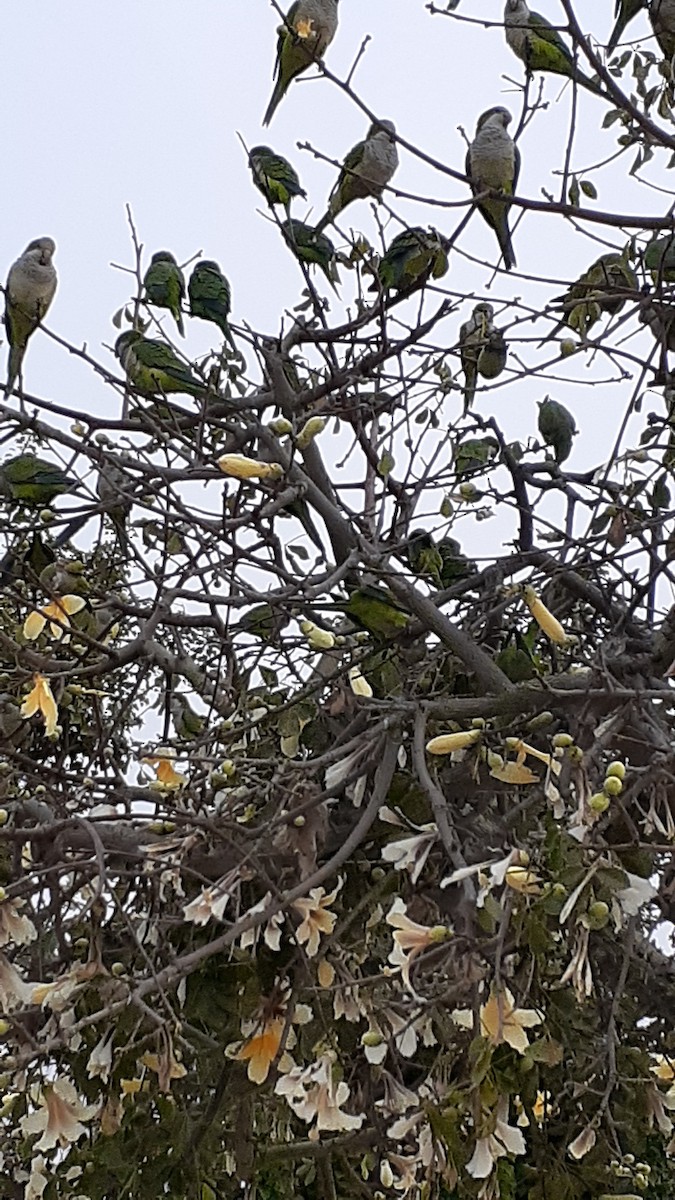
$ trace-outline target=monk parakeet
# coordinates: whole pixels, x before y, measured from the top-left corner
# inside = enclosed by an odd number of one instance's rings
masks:
[[[483,113],[478,119],[475,136],[468,149],[466,160],[466,172],[473,194],[477,196],[488,190],[504,193],[507,197],[515,192],[520,169],[520,152],[508,132],[508,126],[512,119],[510,112],[502,106],[496,106]],[[477,207],[488,224],[496,234],[506,270],[511,270],[516,264],[508,223],[508,203],[500,199],[485,197],[478,202]]]
[[[181,307],[185,294],[185,278],[173,255],[167,251],[159,251],[153,255],[144,279],[144,285],[147,299],[150,304],[170,310],[181,336],[185,336]]]
[[[411,571],[418,576],[431,578],[437,585],[441,587],[441,573],[443,562],[441,554],[434,541],[433,536],[425,530],[419,529],[410,532],[405,548],[405,554]]]
[[[78,487],[78,481],[68,476],[57,464],[26,453],[4,461],[0,466],[0,496],[11,502],[37,507],[47,507],[59,495],[72,491]]]
[[[460,580],[476,573],[477,567],[475,561],[471,560],[462,552],[460,544],[455,538],[447,537],[440,540],[436,545],[442,561],[440,573],[440,580],[443,588],[449,587]]]
[[[130,492],[132,481],[125,471],[112,458],[105,456],[100,463],[97,485],[97,494],[115,528],[122,554],[127,554],[129,546],[126,530],[127,521],[133,502]]]
[[[387,640],[400,634],[407,626],[411,618],[407,612],[401,608],[394,596],[386,588],[373,584],[366,584],[352,592],[346,602],[337,606],[357,625],[368,632],[378,640]]]
[[[608,252],[595,261],[563,295],[557,298],[564,310],[563,324],[584,336],[603,313],[617,315],[630,297],[631,292],[637,292],[639,285],[637,277],[628,260],[627,253]]]
[[[654,300],[647,295],[641,302],[639,321],[643,324],[647,324],[660,348],[660,355],[659,382],[665,382],[669,376],[667,359],[668,351],[675,352],[675,305]]]
[[[381,198],[384,188],[391,180],[398,166],[398,156],[395,138],[395,126],[390,120],[372,123],[364,140],[356,144],[345,157],[337,182],[330,196],[327,211],[316,227],[319,231],[333,221],[344,208],[355,200],[371,197]]]
[[[538,427],[539,432],[545,444],[553,449],[555,461],[560,464],[568,458],[572,448],[572,441],[577,431],[574,418],[570,412],[560,403],[547,397],[539,406]]]
[[[442,277],[448,270],[447,240],[432,228],[413,227],[402,232],[393,239],[379,263],[377,270],[379,281],[383,289],[391,289],[401,292],[407,292],[420,287],[427,283],[430,278],[437,279]]]
[[[20,373],[28,340],[45,316],[53,299],[57,285],[57,275],[52,261],[55,250],[55,242],[50,237],[42,237],[31,242],[10,269],[6,283],[4,320],[9,346],[8,374],[4,397],[9,396]]]
[[[308,69],[312,64],[322,57],[335,36],[338,24],[338,0],[295,0],[288,12],[284,21],[278,28],[277,52],[274,73],[276,81],[270,102],[263,119],[263,125],[267,126],[293,79]]]
[[[582,72],[575,62],[571,51],[558,32],[545,17],[530,10],[525,0],[506,0],[504,19],[507,44],[525,66],[528,73],[540,71],[553,73],[573,80],[595,94],[604,96],[602,88]]]
[[[228,322],[231,305],[231,291],[229,283],[216,262],[211,260],[202,260],[195,265],[188,284],[190,314],[203,320],[215,323],[227,339],[232,343],[232,336]]]
[[[137,330],[128,330],[121,334],[115,344],[115,352],[123,367],[130,383],[140,391],[151,395],[177,393],[201,395],[206,391],[206,385],[198,379],[165,342],[146,338]]]
[[[607,45],[607,55],[612,54],[619,42],[628,24],[644,9],[648,7],[648,0],[616,0],[615,9],[616,21]]]
[[[649,9],[649,15],[654,34],[665,58],[671,60],[675,55],[675,0],[652,0]]]
[[[242,616],[236,625],[236,629],[257,637],[264,641],[275,643],[279,635],[289,622],[290,618],[287,612],[278,606],[273,607],[270,603],[261,603],[252,607]]]
[[[667,234],[661,237],[653,239],[646,248],[644,255],[644,266],[650,272],[654,282],[675,282],[675,234]]]
[[[460,328],[460,356],[465,378],[464,400],[466,412],[472,404],[475,393],[478,374],[487,379],[496,378],[503,370],[506,363],[507,347],[503,334],[494,324],[494,310],[492,305],[486,302],[481,302],[475,306],[472,315]]]
[[[306,198],[306,191],[301,187],[298,175],[288,160],[272,151],[269,147],[261,145],[255,147],[250,151],[249,160],[254,183],[271,207],[282,205],[289,217],[291,202],[296,197]]]
[[[318,231],[311,226],[295,219],[289,219],[283,223],[282,229],[286,242],[299,260],[309,265],[315,265],[320,268],[336,291],[335,284],[339,282],[339,277],[335,263],[335,248],[331,240],[324,234]]]
[[[173,692],[170,701],[170,710],[176,732],[179,738],[189,740],[199,737],[204,730],[206,723],[205,718],[196,713],[183,693]]]

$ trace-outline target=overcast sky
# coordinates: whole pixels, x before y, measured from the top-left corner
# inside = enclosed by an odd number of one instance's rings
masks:
[[[296,147],[301,140],[338,159],[365,133],[366,119],[348,98],[323,78],[294,83],[267,132],[260,123],[271,92],[277,15],[265,0],[21,0],[3,9],[5,111],[3,220],[0,224],[0,270],[2,275],[31,238],[46,234],[56,238],[59,285],[48,326],[115,368],[115,360],[102,346],[116,338],[110,317],[128,296],[128,279],[109,264],[133,262],[124,205],[130,203],[146,254],[167,247],[182,261],[199,251],[218,260],[233,284],[233,319],[270,334],[278,331],[281,312],[299,301],[304,279],[261,209],[263,200],[253,187],[237,132],[251,145],[264,140],[294,161],[310,199],[293,210],[298,217],[321,214],[335,171]],[[367,34],[371,36],[353,83],[372,110],[395,121],[402,136],[461,171],[466,150],[458,126],[473,134],[476,118],[486,108],[502,102],[519,113],[519,96],[505,77],[521,81],[523,69],[504,44],[503,30],[478,20],[501,20],[502,0],[462,0],[462,22],[429,14],[424,0],[340,0],[340,29],[327,57],[330,68],[344,78]],[[517,274],[499,276],[489,296],[496,303],[525,295],[538,305],[560,291],[559,281],[575,276],[606,247],[577,234],[564,220],[526,213],[513,237],[520,270],[551,281],[535,288]],[[543,187],[557,197],[573,91],[551,78],[544,91],[551,108],[537,117],[520,142],[524,162],[518,192],[541,199]],[[91,411],[110,411],[111,395],[88,368],[38,332],[27,353],[25,384],[30,392]],[[432,222],[449,235],[465,210],[468,189],[403,152],[395,184],[404,191],[448,200],[454,207],[439,209],[408,201],[393,204],[409,224]],[[561,382],[524,381],[514,405],[513,388],[493,392],[494,409],[510,437],[535,432],[536,401],[548,392],[588,418],[588,402],[570,380],[589,377],[585,365],[576,359],[555,372]],[[665,212],[670,199],[626,177],[633,152],[593,176],[599,191],[598,206],[645,213]],[[615,154],[617,129],[599,132],[606,104],[580,91],[578,131],[572,155],[572,166],[584,168]],[[602,390],[594,417],[599,434],[585,449],[579,437],[572,465],[582,469],[607,453],[626,390]],[[451,293],[482,295],[492,269],[453,253],[451,271],[443,282]],[[476,214],[460,245],[493,265],[497,247],[488,228]],[[343,223],[376,238],[376,227],[367,202],[352,207]],[[594,33],[605,40],[612,24],[613,0],[593,0]],[[187,345],[195,355],[206,351],[213,341],[210,327],[192,321]],[[553,20],[563,18],[556,0],[539,0],[539,8]],[[446,327],[448,340],[472,307],[468,301]],[[649,178],[662,180],[666,156],[660,153]],[[347,275],[343,296],[349,299],[352,284]],[[580,4],[581,20],[592,15]]]

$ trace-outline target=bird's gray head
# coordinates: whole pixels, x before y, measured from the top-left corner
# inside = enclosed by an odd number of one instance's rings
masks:
[[[115,354],[121,358],[124,353],[133,345],[142,338],[142,334],[137,330],[127,330],[118,337],[115,343]]]
[[[391,135],[395,136],[396,132],[395,126],[393,122],[389,120],[382,120],[373,123],[369,130],[369,136],[373,136],[380,132],[385,132]]]
[[[494,308],[489,302],[480,302],[474,307],[473,316],[477,318],[483,317],[490,321],[494,318]]]
[[[526,0],[506,0],[505,12],[505,16],[516,13],[522,14],[526,14],[528,11]]]
[[[253,159],[254,158],[266,156],[274,156],[274,151],[269,147],[264,145],[260,145],[252,148],[249,154],[249,158]]]
[[[169,262],[176,265],[176,260],[172,253],[167,251],[158,251],[152,255],[151,264],[154,264],[158,262]]]
[[[212,260],[202,260],[196,264],[195,271],[199,270],[200,271],[206,270],[220,273],[219,264]]]
[[[477,124],[477,132],[483,128],[486,124],[494,125],[501,125],[505,131],[512,120],[512,115],[507,109],[502,106],[496,106],[486,111],[479,117]]]
[[[31,241],[24,252],[24,257],[29,256],[42,265],[47,265],[51,260],[55,252],[56,246],[54,240],[48,236]]]

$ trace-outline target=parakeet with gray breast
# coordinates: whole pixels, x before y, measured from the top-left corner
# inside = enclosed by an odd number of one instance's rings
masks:
[[[10,269],[6,283],[4,320],[9,346],[8,370],[5,397],[9,396],[21,371],[27,342],[45,316],[52,302],[57,286],[57,275],[52,261],[56,247],[52,237],[41,237],[31,242]]]
[[[508,126],[512,119],[510,112],[502,106],[495,106],[482,114],[478,119],[475,136],[468,149],[466,160],[466,172],[473,193],[476,197],[489,190],[501,192],[508,196],[515,192],[520,169],[520,152],[508,132]],[[485,197],[476,203],[481,214],[496,234],[502,254],[506,270],[510,270],[517,264],[512,245],[508,217],[508,202],[497,198]]]
[[[356,144],[345,157],[338,180],[330,196],[327,211],[315,228],[321,230],[334,219],[342,210],[355,200],[371,197],[381,199],[384,189],[394,176],[399,162],[393,121],[384,120],[371,124],[365,139]]]
[[[469,409],[474,399],[478,375],[487,379],[495,379],[503,371],[507,356],[507,346],[503,333],[494,325],[494,307],[486,302],[481,302],[476,305],[470,318],[461,325],[459,338],[461,362],[465,378],[464,398],[465,412]]]
[[[140,391],[150,395],[180,393],[200,396],[206,391],[206,387],[179,358],[168,344],[159,340],[145,338],[138,330],[128,330],[120,335],[115,344],[115,353],[122,365],[130,383]]]
[[[263,126],[268,125],[292,81],[322,57],[336,34],[338,23],[338,0],[295,0],[277,31],[278,36],[277,51],[274,74],[276,81],[270,102],[263,119]]]
[[[598,96],[604,96],[602,88],[582,72],[575,62],[574,55],[557,30],[547,19],[537,12],[530,10],[526,0],[506,0],[504,15],[505,34],[508,46],[523,63],[530,74],[536,71],[558,75],[572,80]]]
[[[662,52],[667,59],[672,59],[675,55],[675,0],[651,0],[648,12],[653,31]]]
[[[181,309],[181,305],[185,295],[185,278],[173,255],[167,251],[158,251],[152,256],[150,265],[143,280],[148,302],[154,306],[168,309],[174,318],[180,335],[184,337],[185,333]]]

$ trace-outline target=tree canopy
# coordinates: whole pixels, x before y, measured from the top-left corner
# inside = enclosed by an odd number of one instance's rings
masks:
[[[330,68],[344,0],[298,0],[285,16],[276,3],[278,71],[263,145],[243,145],[240,177],[255,184],[282,261],[296,263],[299,294],[278,294],[279,323],[261,330],[238,307],[225,263],[201,257],[182,263],[129,215],[131,258],[107,347],[59,336],[58,247],[40,232],[9,269],[5,290],[8,381],[0,434],[0,1077],[0,1195],[35,1200],[408,1197],[413,1200],[581,1200],[672,1197],[675,1144],[674,786],[675,559],[675,219],[673,215],[675,8],[665,0],[617,0],[613,31],[609,6],[550,1],[542,18],[523,1],[420,3],[406,16],[461,53],[464,40],[501,31],[515,56],[506,84],[485,58],[476,64],[476,114],[462,156],[441,162],[359,88],[367,31],[346,77]],[[274,109],[295,104],[305,74],[361,111],[364,136],[346,155],[331,139],[283,155],[274,143]],[[47,336],[106,385],[108,409],[93,413],[86,398],[32,392],[31,352]],[[432,173],[433,195],[397,186],[399,164],[409,157]],[[333,176],[329,195],[308,195],[301,167],[312,154]],[[532,130],[555,158],[554,183],[537,172]],[[195,323],[212,339],[208,355],[190,354]],[[275,289],[275,262],[255,259],[263,285]]]

